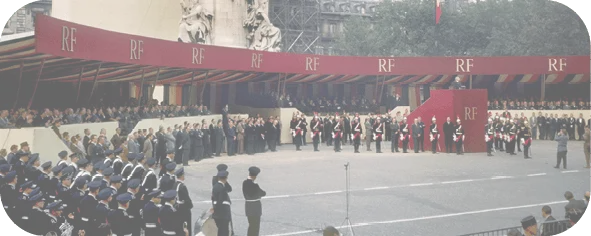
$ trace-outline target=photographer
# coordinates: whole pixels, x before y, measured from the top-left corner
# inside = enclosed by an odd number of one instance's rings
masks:
[[[561,130],[557,135],[554,140],[558,142],[557,153],[557,164],[554,168],[558,169],[562,159],[563,164],[563,168],[566,169],[567,161],[567,145],[569,138],[566,129],[561,129]]]

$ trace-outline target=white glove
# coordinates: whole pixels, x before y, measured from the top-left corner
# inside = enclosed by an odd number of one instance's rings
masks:
[[[404,139],[404,137],[401,133],[400,138],[400,140],[403,141]]]
[[[462,140],[463,142],[466,136],[464,135],[462,135]]]
[[[489,142],[490,140],[489,136],[485,134],[485,142]]]
[[[354,135],[352,134],[350,134],[350,139],[353,140]]]
[[[522,137],[521,141],[522,145],[525,145],[525,141]]]
[[[314,137],[314,133],[311,133],[310,136],[313,140]]]
[[[434,138],[432,134],[430,134],[430,141],[433,142]]]

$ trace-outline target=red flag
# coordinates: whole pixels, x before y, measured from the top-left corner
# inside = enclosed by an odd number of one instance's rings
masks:
[[[435,23],[438,24],[439,24],[442,12],[440,2],[440,0],[435,0],[436,4],[435,11]]]

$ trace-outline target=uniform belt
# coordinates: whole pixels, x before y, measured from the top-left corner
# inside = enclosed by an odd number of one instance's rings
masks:
[[[8,206],[4,206],[4,209],[8,209],[9,207]]]
[[[172,231],[163,231],[163,234],[168,235],[176,235],[176,232]]]
[[[146,223],[145,226],[146,224],[146,228],[156,228],[157,227],[156,223]]]
[[[230,205],[232,204],[228,201],[223,201],[222,204]],[[214,201],[213,203],[214,205],[217,204],[217,201]]]
[[[81,217],[81,220],[87,222],[89,221],[89,219],[84,217]]]
[[[49,195],[49,198],[54,199],[55,199],[55,196]]]
[[[184,201],[177,201],[178,204],[184,204]]]
[[[26,220],[30,219],[27,217],[29,216],[24,216],[22,217],[21,218],[21,219]]]
[[[244,200],[247,202],[258,202],[262,200],[260,199],[256,199],[252,200]]]
[[[136,217],[132,215],[129,215],[129,216],[130,219],[134,219]]]

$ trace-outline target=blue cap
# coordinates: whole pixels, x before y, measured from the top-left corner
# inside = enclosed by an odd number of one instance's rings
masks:
[[[62,152],[58,153],[58,156],[63,159],[64,158],[68,157],[67,156],[67,151],[60,151]]]
[[[38,160],[39,160],[39,154],[37,153],[33,154],[31,154],[29,158],[28,165],[31,165]]]
[[[168,149],[167,154],[175,154],[175,150],[173,149],[174,150],[169,150]]]
[[[140,185],[140,180],[138,179],[133,179],[128,182],[127,187],[131,189],[135,189],[139,187]]]
[[[110,176],[114,173],[114,169],[110,167],[108,167],[104,169],[102,174],[105,176]]]
[[[75,153],[73,153],[68,156],[72,159],[75,158],[79,158],[79,155]]]
[[[122,153],[123,149],[122,148],[118,148],[114,150],[113,151],[114,154],[118,154]]]
[[[44,208],[51,211],[52,210],[63,210],[64,208],[61,200],[56,200],[58,201],[55,201],[51,203],[47,204],[48,205]]]
[[[11,171],[7,173],[4,179],[5,179],[6,183],[7,182],[14,180],[14,178],[15,178],[17,174],[16,171]]]
[[[179,177],[184,175],[184,168],[178,168],[180,169],[176,170],[175,174],[178,178]]]
[[[42,170],[46,170],[50,168],[51,168],[52,164],[52,163],[53,162],[49,161],[44,163],[40,166],[44,169]]]
[[[128,153],[127,158],[129,161],[132,161],[136,159],[137,155],[137,153],[130,153],[132,152]]]
[[[97,196],[97,200],[106,200],[113,195],[113,190],[109,188],[105,188],[99,192]]]
[[[116,197],[117,202],[118,202],[123,204],[128,202],[132,200],[133,198],[130,193],[125,193],[120,195]]]
[[[113,155],[111,154],[115,153],[111,150],[107,150],[104,152],[105,156]]]
[[[154,158],[151,158],[147,159],[146,163],[148,166],[152,166],[155,165],[156,161]]]
[[[161,190],[157,189],[155,189],[155,190],[151,192],[148,194],[147,195],[148,198],[151,198],[160,197],[161,193],[162,193]]]
[[[172,162],[170,163],[169,163],[165,166],[167,171],[173,171],[176,167],[177,166],[176,163]]]
[[[139,163],[140,162],[145,158],[145,154],[143,153],[139,153],[138,155],[137,153],[136,159]]]
[[[259,168],[255,166],[251,167],[249,169],[249,176],[257,176],[260,172],[261,171],[260,168]]]
[[[9,164],[4,164],[0,165],[0,172],[1,172],[5,173],[10,171],[11,165]]]
[[[31,197],[29,199],[30,202],[37,202],[44,201],[43,196],[43,194],[38,191],[35,195],[31,195]]]
[[[82,178],[78,178],[77,180],[76,178],[75,185],[75,186],[79,188],[83,188],[87,183],[86,179]]]
[[[103,164],[102,162],[98,162],[94,164],[93,167],[94,171],[102,170],[101,167]]]
[[[220,171],[217,173],[217,177],[227,177],[229,173],[227,172],[229,171],[222,170],[224,171]]]
[[[121,175],[115,175],[111,177],[110,180],[111,183],[121,183],[123,178],[122,177]]]
[[[82,167],[87,165],[89,161],[88,160],[84,158],[80,158],[76,163],[76,164],[78,167]]]
[[[57,175],[61,172],[63,172],[61,171],[66,168],[62,168],[63,166],[63,165],[58,165],[54,167],[53,166],[52,171],[54,175]]]
[[[29,153],[25,152],[21,150],[20,150],[14,155],[18,158],[25,156],[29,156]]]
[[[220,164],[216,167],[219,173],[219,171],[224,171],[228,169],[228,166],[225,164]]]
[[[33,187],[34,183],[33,185],[33,181],[28,181],[26,182],[21,185],[21,189],[34,188],[36,187]]]
[[[177,191],[175,190],[169,190],[167,191],[163,194],[161,198],[166,201],[170,200],[175,199],[177,195]]]
[[[63,176],[64,175],[70,175],[74,173],[74,167],[70,166],[68,166],[64,167],[61,171]]]
[[[102,184],[102,182],[100,181],[93,181],[89,183],[88,182],[88,186],[91,191],[94,190],[99,189]]]

